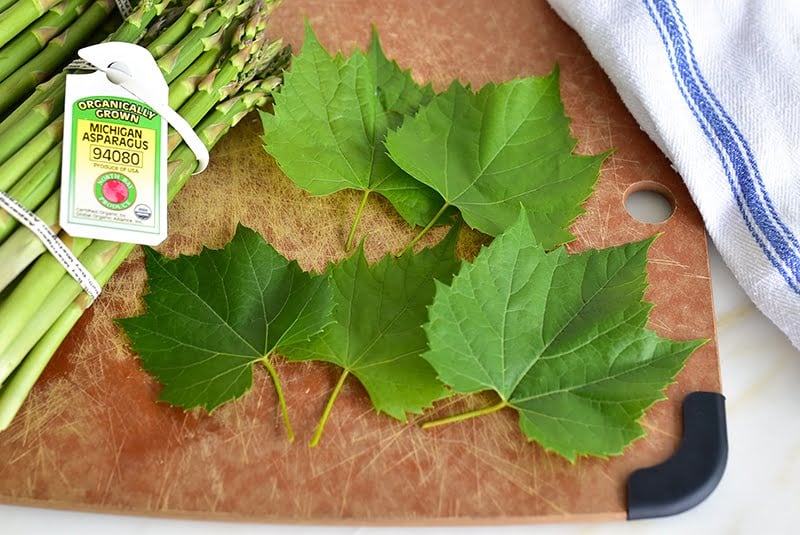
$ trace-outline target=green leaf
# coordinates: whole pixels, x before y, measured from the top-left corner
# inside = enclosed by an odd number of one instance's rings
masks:
[[[439,282],[426,329],[431,349],[422,356],[432,364],[441,379],[456,392],[467,394],[491,390],[500,396],[501,402],[480,414],[511,406],[519,412],[519,425],[528,438],[574,462],[577,455],[608,456],[618,454],[644,432],[638,421],[648,407],[664,396],[663,392],[701,341],[676,342],[662,338],[645,328],[651,304],[642,301],[646,285],[647,251],[653,239],[569,256],[563,247],[547,253],[537,244],[523,210],[517,222],[478,255],[474,263],[464,267],[449,287]],[[446,424],[478,414],[467,414],[442,420]]]
[[[320,43],[308,24],[302,51],[293,61],[292,70],[286,74],[281,92],[275,95],[274,114],[262,113],[265,150],[274,157],[285,174],[299,186],[315,195],[324,195],[347,189],[376,192],[386,197],[405,220],[414,225],[426,224],[443,204],[440,196],[405,173],[387,156],[383,141],[388,130],[397,126],[434,95],[430,85],[420,88],[408,73],[385,57],[375,31],[368,55],[356,49],[347,59],[339,55],[332,57]]]
[[[569,120],[565,115],[559,92],[558,70],[547,77],[518,79],[497,85],[488,84],[476,93],[456,82],[396,130],[389,133],[385,143],[393,160],[412,176],[436,190],[448,204],[459,208],[469,226],[496,237],[515,221],[520,203],[525,207],[533,232],[547,250],[574,239],[568,229],[573,220],[583,212],[581,205],[590,194],[606,154],[587,156],[571,154],[577,142],[569,134]]]
[[[388,255],[370,266],[365,259],[362,246],[349,258],[330,268],[336,320],[309,343],[286,346],[281,350],[288,360],[319,360],[329,362],[343,368],[342,378],[331,396],[312,445],[318,441],[331,407],[346,376],[352,374],[363,384],[376,410],[406,422],[406,413],[418,413],[448,393],[429,364],[419,356],[427,347],[425,334],[421,326],[427,319],[427,308],[433,299],[436,280],[448,283],[460,265],[455,256],[455,231],[451,231],[441,243],[432,249],[425,249],[418,253],[408,252],[399,257]]]
[[[230,400],[241,396],[252,387],[252,364],[262,361],[270,371],[280,396],[280,385],[267,357],[280,346],[304,341],[321,331],[331,320],[332,300],[325,277],[314,277],[283,257],[256,232],[240,225],[233,239],[221,250],[205,249],[197,256],[183,256],[170,260],[149,248],[145,249],[150,292],[144,298],[148,310],[141,316],[119,320],[131,341],[133,349],[140,354],[143,367],[155,376],[163,386],[159,399],[183,408],[203,407],[209,411]]]

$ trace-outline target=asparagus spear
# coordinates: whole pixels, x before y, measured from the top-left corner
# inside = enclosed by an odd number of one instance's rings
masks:
[[[0,47],[2,47],[28,26],[51,8],[57,4],[60,0],[20,0],[15,2],[6,9],[0,13]]]
[[[192,30],[178,42],[171,51],[160,58],[158,64],[165,76],[165,80],[169,83],[182,74],[204,51],[203,40],[214,35],[221,29],[227,26],[235,19],[247,11],[253,4],[254,0],[224,0],[216,7],[208,9],[199,15],[195,21]]]
[[[204,52],[179,76],[170,84],[169,106],[176,110],[196,91],[198,85],[202,80],[219,62],[224,52],[230,45],[230,32],[221,28],[217,33],[204,39]]]
[[[46,250],[44,244],[26,227],[20,227],[0,245],[0,257],[3,261],[0,265],[0,283],[1,293],[8,289],[20,274]],[[58,224],[59,202],[58,192],[48,198],[36,212],[38,217],[47,223],[51,230],[56,234],[61,230]]]
[[[61,154],[61,144],[59,143],[49,150],[43,158],[29,171],[27,180],[19,182],[7,192],[10,196],[29,210],[34,210],[40,206],[57,186],[59,177]],[[5,211],[0,211],[0,241],[4,240],[16,228],[18,224],[15,218]]]
[[[0,164],[5,162],[16,153],[35,136],[44,129],[63,112],[63,101],[64,97],[62,85],[60,97],[51,94],[52,83],[49,82],[38,87],[34,94],[29,100],[31,105],[21,107],[0,124]]]
[[[17,0],[0,0],[0,12],[4,11],[6,9],[10,6],[14,4]]]
[[[179,76],[170,86],[170,106],[176,108],[184,103],[197,91],[198,87],[204,80],[204,76],[198,76],[192,73],[212,71],[210,67],[218,62],[222,54],[222,49],[228,49],[231,42],[240,50],[246,47],[250,47],[260,39],[260,43],[265,39],[264,30],[269,19],[269,15],[277,3],[273,0],[257,2],[250,7],[251,14],[246,23],[232,28],[223,28],[215,34],[203,39],[204,51],[195,61],[192,67]],[[263,58],[262,64],[267,66],[281,47],[280,42],[275,42],[267,53],[271,56]],[[224,46],[219,46],[220,40]]]
[[[89,0],[66,0],[55,6],[0,50],[0,80],[4,80],[38,52],[43,49],[48,42],[67,28],[86,8]]]
[[[182,13],[180,17],[170,24],[168,28],[160,32],[156,38],[148,45],[148,48],[156,59],[160,58],[174,47],[191,29],[198,16],[211,6],[213,0],[194,0]]]
[[[11,188],[38,162],[55,146],[61,141],[63,130],[63,118],[50,124],[3,164],[0,167],[0,190],[7,191]]]
[[[161,15],[169,6],[172,0],[141,0],[134,11],[127,17],[116,31],[109,35],[106,41],[137,42],[143,37],[152,21]]]
[[[156,39],[173,25],[185,14],[187,7],[184,0],[178,0],[177,4],[165,9],[163,13],[151,22],[147,29],[138,42],[139,46],[149,47]]]

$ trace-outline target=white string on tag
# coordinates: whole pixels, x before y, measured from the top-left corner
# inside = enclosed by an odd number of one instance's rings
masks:
[[[121,87],[127,90],[134,96],[149,106],[165,120],[179,134],[198,160],[198,166],[193,174],[201,173],[207,166],[209,162],[209,152],[205,145],[188,122],[167,104],[150,99],[148,90],[145,85],[122,71],[115,68],[113,64],[105,71],[110,78]]]
[[[47,249],[60,263],[90,297],[94,301],[100,294],[102,290],[100,285],[69,249],[50,228],[47,224],[32,212],[23,206],[0,189],[0,207],[3,208],[38,237]]]
[[[193,174],[198,174],[207,167],[209,160],[208,150],[189,124],[175,111],[169,106],[168,101],[157,97],[157,93],[154,89],[156,82],[166,84],[156,63],[147,49],[131,43],[107,42],[80,49],[78,55],[100,71],[105,72],[110,80],[150,107],[173,127],[193,153],[198,161],[198,166]],[[130,73],[125,70],[125,58],[132,58],[136,64],[153,70],[153,72],[142,72]]]
[[[78,58],[70,62],[65,68],[65,70],[77,70],[90,71],[94,71],[97,69],[93,65],[86,61],[82,59]]]

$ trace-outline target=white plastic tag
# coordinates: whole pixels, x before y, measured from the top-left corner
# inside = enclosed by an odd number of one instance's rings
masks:
[[[167,121],[175,128],[200,160],[198,172],[206,167],[209,153],[189,125],[168,104],[168,87],[155,61],[146,49],[129,43],[108,42],[82,49],[78,55],[99,70],[93,73],[68,75],[65,99],[65,124],[63,149],[60,223],[63,229],[74,236],[150,245],[157,245],[167,237]]]

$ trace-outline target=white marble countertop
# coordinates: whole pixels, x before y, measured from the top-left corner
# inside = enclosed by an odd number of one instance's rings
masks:
[[[793,420],[800,412],[800,351],[792,347],[784,335],[759,313],[739,288],[716,252],[712,251],[711,261],[724,394],[726,398],[729,450],[727,470],[719,486],[707,500],[688,512],[669,518],[630,522],[558,525],[491,526],[471,528],[380,528],[291,526],[184,521],[68,512],[21,507],[0,506],[0,532],[11,534],[161,534],[214,534],[223,532],[227,535],[259,534],[374,535],[435,533],[467,535],[507,535],[533,532],[546,535],[591,534],[644,534],[677,533],[683,534],[754,533],[776,534],[797,532],[795,510],[800,502],[800,427]]]

